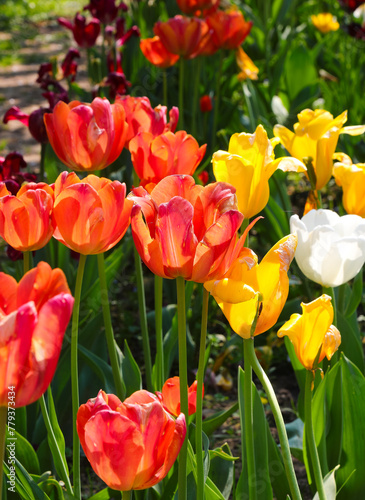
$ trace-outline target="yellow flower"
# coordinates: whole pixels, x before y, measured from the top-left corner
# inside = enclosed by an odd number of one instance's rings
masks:
[[[298,359],[307,370],[311,370],[315,368],[314,363],[318,355],[319,349],[321,349],[318,360],[318,363],[322,361],[325,356],[330,360],[335,351],[337,350],[341,342],[341,335],[337,328],[332,324],[333,318],[333,308],[331,302],[331,298],[327,295],[323,295],[308,304],[301,303],[303,314],[293,314],[278,332],[278,337],[288,336],[292,343]]]
[[[313,165],[316,176],[316,184],[315,189],[320,189],[324,187],[331,177],[332,173],[333,163],[332,159],[337,145],[338,139],[340,134],[344,133],[352,135],[361,135],[365,130],[365,125],[344,127],[342,126],[347,120],[347,110],[335,118],[328,111],[321,109],[312,110],[310,109],[304,109],[298,116],[298,122],[294,124],[294,132],[281,125],[275,125],[274,130],[274,134],[291,155],[302,161],[306,158],[311,157],[313,161]]]
[[[246,339],[251,337],[251,327],[255,318],[259,301],[259,314],[254,335],[261,334],[274,326],[285,304],[289,288],[289,280],[287,272],[294,255],[297,243],[296,235],[291,234],[282,239],[273,247],[269,251],[259,265],[257,257],[253,251],[247,248],[243,248],[238,258],[221,280],[211,281],[206,282],[204,286],[213,296],[229,322],[232,328],[237,334]]]
[[[365,163],[353,164],[351,159],[346,155],[340,154],[335,156],[341,161],[339,163],[335,163],[333,169],[333,173],[337,185],[342,186],[343,192],[343,205],[347,213],[358,215],[365,218]]]
[[[245,218],[250,218],[261,211],[267,204],[269,197],[269,179],[277,168],[286,171],[290,170],[305,171],[306,167],[302,162],[290,157],[275,159],[273,149],[279,141],[275,138],[270,140],[264,128],[259,124],[254,134],[242,133],[237,133],[231,136],[228,151],[218,151],[213,154],[213,170],[216,180],[232,184],[236,189],[236,194],[238,202],[238,208]]]
[[[238,80],[245,80],[248,78],[252,80],[258,80],[258,74],[259,70],[254,63],[241,47],[238,47],[236,54],[236,61],[240,71],[238,75]]]
[[[337,18],[330,13],[319,13],[321,14],[311,16],[311,20],[314,26],[322,33],[327,33],[331,31],[335,31],[339,29],[340,26],[338,22],[337,23]]]

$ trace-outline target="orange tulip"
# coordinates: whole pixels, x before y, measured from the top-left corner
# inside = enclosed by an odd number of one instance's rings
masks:
[[[261,302],[259,314],[254,335],[261,334],[274,326],[284,306],[288,295],[289,287],[288,268],[293,258],[297,244],[297,239],[295,235],[291,234],[278,242],[266,255],[258,265],[257,257],[253,251],[247,248],[243,248],[239,256],[234,262],[231,267],[221,280],[213,280],[205,282],[205,287],[214,297],[235,332],[247,340],[252,334],[251,330],[257,311],[258,302]]]
[[[37,267],[26,273],[18,284],[14,278],[4,273],[0,273],[0,406],[8,406],[8,393],[10,386],[15,394],[15,407],[25,406],[34,402],[45,392],[53,377],[61,349],[64,334],[71,315],[74,300],[70,293],[64,274],[60,269],[52,270],[46,262],[40,262]]]
[[[167,50],[163,44],[158,36],[154,36],[156,37],[143,39],[140,42],[140,48],[143,54],[147,59],[150,62],[154,65],[161,68],[165,68],[173,66],[179,59],[179,55],[173,54]]]
[[[206,149],[206,144],[200,147],[194,137],[184,131],[179,131],[175,133],[168,131],[156,137],[149,133],[139,133],[130,141],[129,148],[133,165],[138,176],[141,180],[141,185],[153,184],[146,188],[150,193],[155,184],[156,184],[165,177],[172,174],[183,174],[192,175],[204,156]]]
[[[219,0],[177,0],[178,6],[183,13],[190,15],[195,14],[201,11],[212,8],[218,6]]]
[[[181,413],[180,404],[180,378],[176,376],[168,379],[165,383],[162,388],[162,392],[156,392],[157,396],[163,405],[166,410],[173,415],[177,416]],[[197,381],[194,381],[192,385],[188,389],[188,414],[191,415],[196,414]],[[203,397],[204,395],[204,386],[203,388]]]
[[[154,26],[154,33],[158,36],[165,47],[171,53],[176,54],[187,59],[194,57],[202,37],[203,33],[203,22],[198,17],[190,18],[185,16],[177,15],[165,22],[158,21]]]
[[[133,203],[125,198],[126,192],[126,186],[118,181],[112,181],[108,179],[89,175],[81,181],[75,173],[62,172],[59,176],[54,185],[55,199],[53,217],[55,229],[54,237],[73,250],[85,255],[102,253],[108,250],[118,243],[126,232],[130,222],[130,216]]]
[[[176,128],[179,116],[179,111],[177,107],[174,107],[170,110],[169,115],[170,121],[167,123],[166,115],[168,107],[160,105],[152,109],[149,99],[145,97],[117,96],[116,101],[122,105],[126,114],[126,120],[129,126],[128,133],[126,139],[126,147],[129,148],[129,141],[140,132],[149,132],[156,136],[161,134],[166,131],[170,131],[174,132]]]
[[[205,186],[196,185],[192,177],[185,175],[171,175],[159,182],[150,194],[142,187],[136,188],[127,196],[136,203],[132,210],[131,226],[135,245],[142,259],[152,272],[162,277],[173,278],[180,276],[191,281],[202,282],[223,274],[229,267],[236,251],[236,233],[244,217],[236,209],[235,191],[233,187],[224,183],[216,183]],[[241,237],[239,245],[244,244]]]
[[[208,16],[207,16],[206,21],[208,25],[213,31],[212,38],[217,48],[226,49],[235,49],[240,46],[251,31],[252,21],[246,22],[242,13],[242,12],[235,8],[230,9],[225,11],[221,10],[217,10]]]
[[[154,395],[146,391],[138,391],[128,398],[123,403],[115,396],[99,391],[98,396],[80,407],[77,416],[77,429],[82,447],[90,463],[97,475],[110,487],[116,490],[126,491],[146,489],[156,484],[166,476],[177,458],[186,434],[186,426],[184,414],[180,414],[176,420],[166,412],[162,405]]]
[[[95,98],[91,104],[82,103],[78,101],[73,101],[67,104],[61,100],[57,103],[52,113],[45,114],[44,118],[49,140],[55,152],[62,162],[71,169],[78,171],[93,171],[103,169],[115,161],[119,156],[124,146],[128,127],[125,121],[125,115],[124,108],[117,102],[111,105],[107,99]]]
[[[0,235],[7,243],[17,250],[22,251],[31,251],[39,249],[45,246],[51,238],[53,233],[53,229],[51,221],[51,216],[53,208],[53,189],[44,183],[32,183],[23,184],[16,196],[11,195],[4,183],[0,182]]]

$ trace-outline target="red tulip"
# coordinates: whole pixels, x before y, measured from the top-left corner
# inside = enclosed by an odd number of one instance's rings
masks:
[[[180,414],[176,420],[166,412],[156,396],[146,391],[138,391],[128,398],[122,403],[116,396],[99,391],[98,396],[80,407],[77,416],[77,429],[82,447],[90,463],[97,475],[111,488],[124,491],[146,489],[156,484],[166,476],[174,463],[178,455],[186,434],[186,426],[184,414]]]
[[[146,189],[149,191],[161,180],[165,177],[172,174],[183,174],[192,175],[204,156],[206,149],[206,144],[200,147],[195,139],[184,131],[179,131],[175,133],[168,131],[154,138],[152,134],[147,132],[138,134],[130,141],[129,148],[131,155],[133,165],[138,176],[141,180],[141,185],[153,184]]]
[[[165,47],[171,53],[176,54],[185,58],[189,58],[194,57],[202,37],[203,33],[203,21],[197,17],[191,18],[185,16],[177,15],[165,22],[158,21],[154,26],[154,33],[158,36]]]
[[[35,183],[31,182],[23,185],[14,197],[6,188],[4,183],[0,183],[0,234],[3,239],[16,250],[25,251],[31,251],[39,249],[45,246],[51,238],[53,233],[53,228],[51,219],[53,207],[53,189],[44,183]]]
[[[177,0],[177,4],[181,11],[188,15],[195,14],[199,11],[209,9],[218,5],[220,0]]]
[[[37,267],[26,273],[18,284],[14,278],[4,273],[0,273],[0,406],[8,406],[8,393],[10,386],[15,394],[15,407],[25,406],[34,402],[45,392],[53,377],[61,349],[64,334],[71,315],[74,300],[70,293],[64,274],[60,269],[52,270],[46,262],[40,262]]]
[[[74,22],[62,17],[58,19],[58,23],[63,26],[72,31],[75,40],[78,45],[85,48],[89,48],[95,45],[97,39],[100,33],[100,20],[93,18],[87,24],[85,17],[78,13],[74,17]]]
[[[252,22],[246,22],[242,13],[242,12],[234,8],[225,11],[217,10],[208,16],[206,19],[208,26],[213,30],[212,39],[217,48],[226,49],[236,49],[243,42],[250,32],[252,26]]]
[[[209,95],[205,95],[200,98],[200,108],[202,112],[208,112],[212,111],[213,107],[213,105],[211,97]]]
[[[153,273],[166,278],[183,277],[188,280],[200,282],[219,276],[228,269],[242,241],[236,246],[236,233],[243,219],[242,214],[236,209],[235,189],[227,183],[214,183],[207,186],[196,185],[192,177],[185,175],[171,175],[160,181],[150,194],[142,187],[135,188],[128,197],[135,202],[132,212],[131,226],[135,245],[143,261]]]
[[[90,105],[76,101],[67,104],[61,101],[57,103],[52,113],[46,114],[44,118],[49,140],[55,152],[62,162],[72,169],[78,171],[93,171],[103,169],[115,161],[119,156],[124,146],[128,126],[125,121],[125,113],[123,107],[119,103],[111,104],[107,99],[95,98]]]
[[[151,38],[147,38],[140,41],[140,48],[143,54],[149,62],[156,66],[161,68],[165,68],[173,66],[179,59],[179,55],[169,52],[165,47],[158,36]]]
[[[80,181],[75,173],[62,172],[57,179],[54,186],[55,198],[53,216],[55,229],[54,237],[73,250],[84,255],[103,253],[116,245],[124,235],[129,225],[132,206],[132,202],[125,198],[126,192],[126,187],[124,183],[90,175]]]
[[[180,407],[180,378],[176,376],[167,380],[162,388],[162,393],[156,392],[157,396],[162,403],[165,409],[174,416],[178,416],[181,412]],[[188,389],[188,414],[191,415],[196,414],[197,381],[194,381],[192,385]],[[204,386],[203,388],[203,397],[204,395]]]
[[[112,23],[118,15],[118,10],[122,8],[124,11],[126,7],[123,3],[118,6],[115,4],[115,0],[91,0],[89,4],[83,8],[85,10],[89,10],[93,17],[99,19],[101,23],[105,24]]]
[[[49,107],[46,109],[41,107],[35,110],[30,114],[23,113],[17,106],[13,106],[6,112],[3,119],[3,123],[7,124],[10,121],[15,120],[19,121],[28,127],[30,133],[35,140],[40,143],[47,143],[48,139],[43,119],[44,118],[44,114],[50,111]]]

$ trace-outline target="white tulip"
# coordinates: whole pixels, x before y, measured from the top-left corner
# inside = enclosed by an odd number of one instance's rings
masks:
[[[362,217],[355,215],[346,215],[341,217],[336,213],[330,210],[319,209],[321,210],[312,210],[300,219],[297,215],[293,215],[290,220],[290,233],[296,233],[298,241],[295,257],[299,267],[306,277],[325,287],[336,287],[355,277],[362,267],[365,260],[365,221]]]

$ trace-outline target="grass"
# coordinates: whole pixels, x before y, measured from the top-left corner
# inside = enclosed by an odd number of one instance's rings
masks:
[[[80,0],[47,0],[47,2],[40,0],[5,0],[5,4],[2,6],[0,16],[0,29],[5,29],[11,27],[14,22],[18,22],[21,20],[26,20],[36,22],[45,20],[54,17],[62,16],[69,17],[74,15],[77,11],[81,11],[85,3]]]

